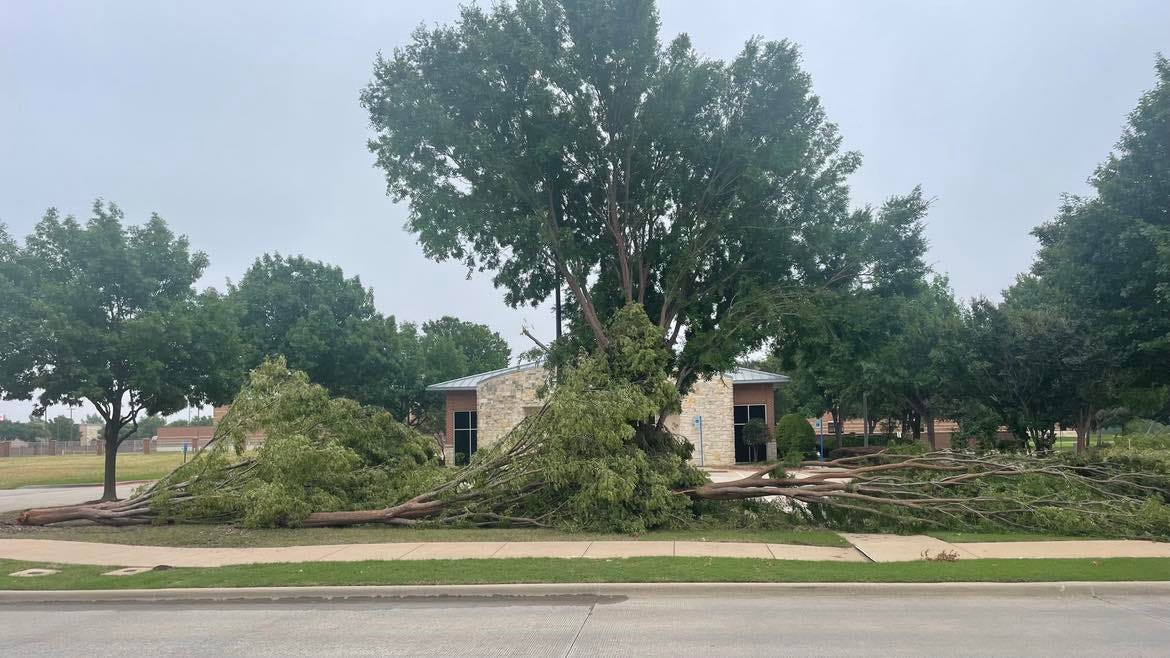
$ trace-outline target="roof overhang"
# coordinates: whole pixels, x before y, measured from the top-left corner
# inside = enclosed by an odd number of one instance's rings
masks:
[[[496,370],[471,375],[427,386],[426,390],[443,392],[458,391],[475,391],[479,385],[486,381],[513,373],[532,369],[539,366],[539,362],[530,362]]]

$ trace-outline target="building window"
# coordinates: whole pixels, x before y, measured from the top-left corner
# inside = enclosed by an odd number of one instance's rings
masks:
[[[762,461],[766,459],[766,451],[763,446],[748,446],[744,440],[744,427],[749,421],[757,419],[766,422],[766,405],[759,404],[751,405],[734,405],[733,417],[735,457],[736,462],[749,462]]]
[[[465,465],[469,463],[471,457],[477,449],[477,411],[456,411],[454,415],[454,459],[456,465]]]

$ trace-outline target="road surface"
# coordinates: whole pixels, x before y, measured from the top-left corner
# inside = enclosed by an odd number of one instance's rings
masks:
[[[451,656],[644,656],[909,655],[932,656],[971,655],[1007,656],[1016,655],[1165,655],[1170,648],[1170,597],[1121,595],[1099,597],[945,592],[918,596],[806,592],[728,594],[726,590],[707,594],[644,594],[629,598],[568,597],[563,599],[447,600],[346,603],[128,604],[0,604],[0,654],[15,656],[307,656],[336,655]]]
[[[75,487],[32,487],[4,490],[0,490],[0,513],[23,510],[30,508],[79,504],[99,499],[104,489],[100,486],[77,486]],[[119,497],[126,497],[142,483],[119,485],[117,489]]]

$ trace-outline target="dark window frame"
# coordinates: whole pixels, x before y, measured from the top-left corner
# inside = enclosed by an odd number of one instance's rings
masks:
[[[453,412],[452,425],[452,432],[454,459],[455,465],[462,465],[468,463],[477,450],[478,428],[478,415],[476,410],[461,410]],[[465,444],[467,450],[460,450],[460,442]]]

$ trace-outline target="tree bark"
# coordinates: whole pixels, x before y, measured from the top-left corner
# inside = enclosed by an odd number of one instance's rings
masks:
[[[117,416],[113,416],[105,423],[103,440],[105,449],[104,460],[103,493],[101,500],[105,502],[117,500],[116,481],[116,463],[119,444],[119,434],[121,429],[118,424]]]
[[[1077,435],[1076,452],[1079,454],[1088,450],[1089,434],[1091,430],[1093,414],[1092,409],[1087,407],[1082,407],[1078,411],[1075,430]]]

